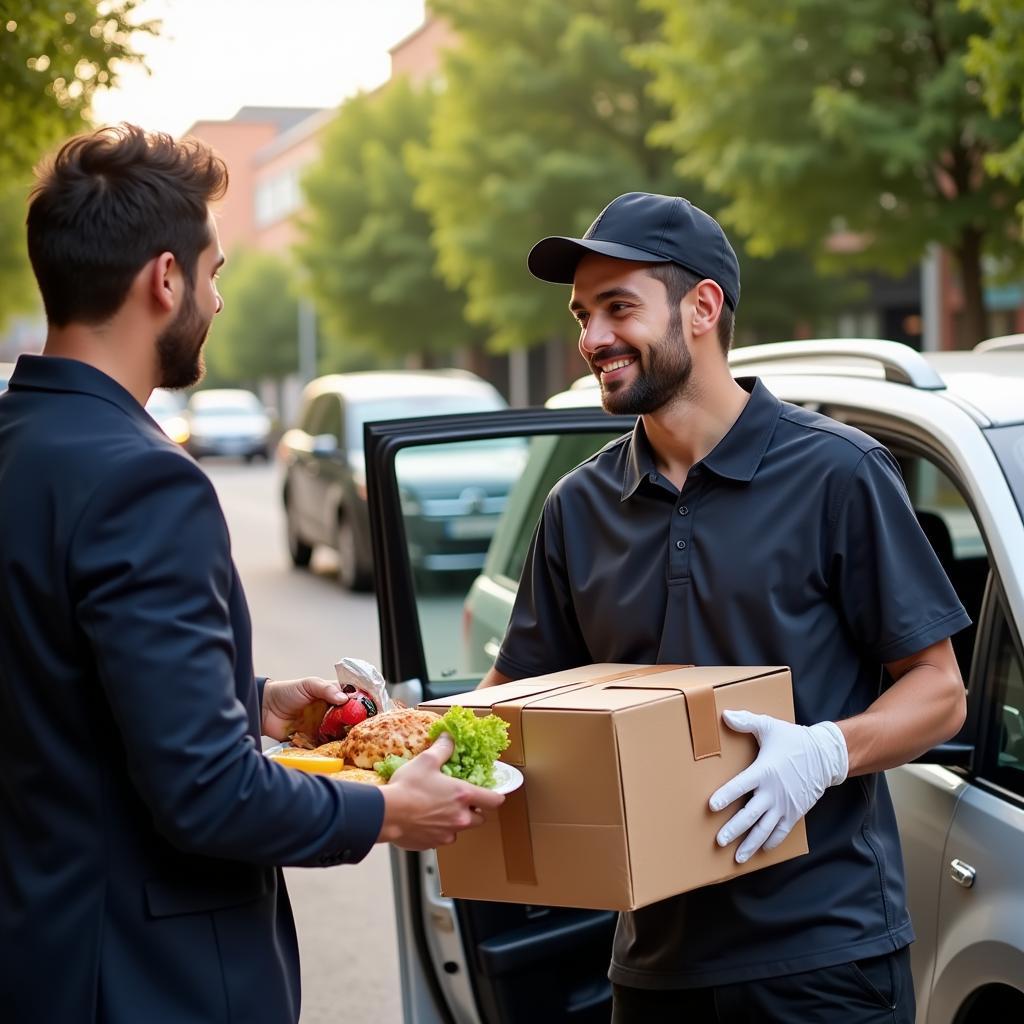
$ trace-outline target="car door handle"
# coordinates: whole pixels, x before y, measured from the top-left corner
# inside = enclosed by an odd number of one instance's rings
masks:
[[[950,876],[954,882],[966,888],[972,887],[974,883],[976,875],[976,871],[974,867],[958,859],[953,859],[950,863]]]

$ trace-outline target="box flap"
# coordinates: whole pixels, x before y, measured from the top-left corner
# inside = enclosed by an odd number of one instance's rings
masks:
[[[522,708],[557,694],[613,682],[675,671],[681,666],[671,665],[640,666],[625,664],[606,663],[583,666],[526,680],[508,683],[424,702],[418,707],[437,710],[458,704],[481,713],[491,710],[509,724],[509,744],[501,760],[521,766],[524,762],[521,722]]]
[[[721,749],[718,718],[713,697],[713,688],[789,670],[778,666],[722,666],[634,665],[615,663],[600,663],[423,702],[420,707],[439,709],[459,704],[482,714],[489,710],[505,720],[509,727],[509,744],[501,760],[520,766],[525,762],[521,718],[523,709],[528,706],[542,706],[546,709],[582,710],[587,709],[613,710],[634,705],[637,690],[673,691],[682,693],[686,702],[695,759],[717,756]]]

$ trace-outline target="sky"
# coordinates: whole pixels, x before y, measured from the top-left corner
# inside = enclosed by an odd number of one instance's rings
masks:
[[[92,106],[98,124],[127,120],[145,128],[180,135],[196,121],[230,119],[241,106],[331,107],[359,90],[372,89],[387,79],[390,66],[388,50],[423,22],[424,0],[147,0],[139,9],[139,20],[160,19],[164,25],[159,37],[136,36],[136,46],[144,52],[150,74],[132,65],[123,70],[117,88],[96,93]]]

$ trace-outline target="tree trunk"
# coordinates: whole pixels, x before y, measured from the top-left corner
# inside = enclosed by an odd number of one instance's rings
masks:
[[[959,267],[963,300],[963,328],[961,336],[968,349],[989,336],[984,297],[982,274],[982,237],[980,232],[972,228],[967,228],[961,234],[955,253]]]

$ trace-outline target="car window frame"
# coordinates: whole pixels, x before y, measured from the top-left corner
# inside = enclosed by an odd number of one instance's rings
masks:
[[[598,406],[560,409],[531,407],[370,422],[363,427],[372,546],[380,616],[381,665],[386,679],[393,685],[416,681],[422,686],[425,696],[433,695],[417,606],[417,592],[409,559],[394,459],[400,450],[425,444],[561,433],[623,433],[631,429],[636,417],[611,416]],[[435,680],[442,689],[446,681]]]

